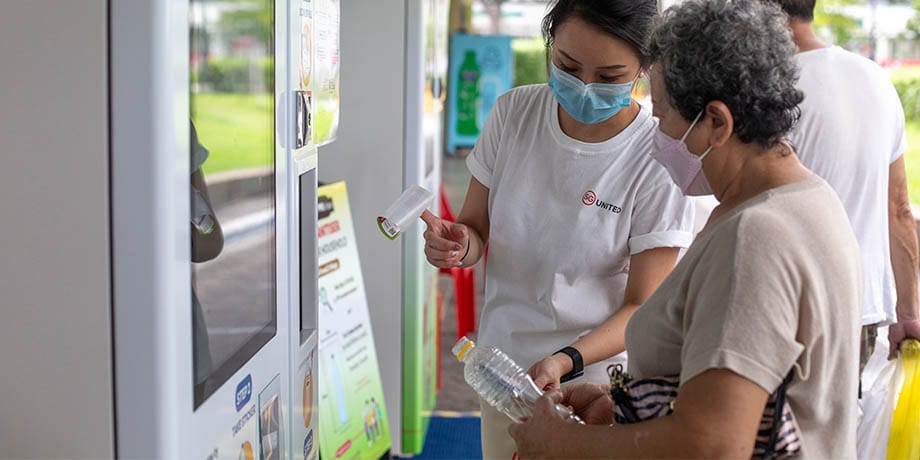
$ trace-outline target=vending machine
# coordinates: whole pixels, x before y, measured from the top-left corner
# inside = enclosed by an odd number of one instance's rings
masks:
[[[339,30],[337,0],[89,0],[78,2],[37,1],[0,3],[0,56],[12,65],[0,73],[4,111],[3,136],[5,156],[0,204],[7,227],[2,240],[0,303],[5,307],[0,342],[0,364],[5,369],[0,400],[0,458],[318,459],[317,366],[317,158],[319,149],[333,145],[338,124],[338,86],[328,84],[338,67],[338,41],[325,39]]]
[[[117,455],[121,457],[266,459],[317,458],[315,402],[316,392],[316,154],[310,18],[314,4],[303,0],[174,1],[133,0],[110,3],[111,163],[114,348]]]

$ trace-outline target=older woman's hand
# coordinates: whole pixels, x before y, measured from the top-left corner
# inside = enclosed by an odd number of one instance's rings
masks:
[[[610,385],[591,383],[583,383],[572,385],[562,386],[562,404],[571,407],[575,413],[587,424],[598,424],[609,425],[613,423],[612,415],[614,406],[610,393]]]
[[[549,458],[557,458],[564,449],[568,438],[564,433],[567,428],[578,426],[576,422],[566,421],[555,411],[555,404],[563,401],[563,393],[557,389],[544,394],[535,404],[533,415],[521,423],[513,422],[507,430],[516,443],[518,457],[522,459]]]

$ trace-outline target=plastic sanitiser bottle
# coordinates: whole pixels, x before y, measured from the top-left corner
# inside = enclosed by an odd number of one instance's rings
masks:
[[[473,341],[463,336],[453,347],[452,351],[459,361],[464,363],[464,376],[467,383],[489,404],[515,421],[532,415],[535,402],[543,393],[528,374],[502,351],[492,347],[477,348]],[[562,417],[580,423],[584,422],[568,408],[556,403],[555,409]]]

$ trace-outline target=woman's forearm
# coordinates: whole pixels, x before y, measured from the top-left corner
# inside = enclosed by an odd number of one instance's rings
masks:
[[[571,345],[579,351],[582,356],[585,366],[601,361],[623,352],[625,348],[625,330],[630,319],[640,306],[636,304],[624,304],[617,312],[600,325],[584,336],[580,338]]]
[[[480,233],[473,227],[475,226],[462,222],[457,222],[466,226],[468,234],[468,250],[465,255],[460,261],[462,267],[468,267],[476,264],[483,255],[484,253],[485,243]]]
[[[622,306],[617,312],[600,325],[571,345],[579,351],[585,365],[596,363],[625,351],[625,331],[631,317],[652,294],[670,272],[674,265],[679,251],[677,248],[661,247],[644,251],[630,257],[630,268]],[[571,371],[572,361],[565,354],[555,358],[566,368],[566,372]]]
[[[620,458],[627,459],[650,458],[658,459],[675,458],[744,458],[745,452],[733,451],[731,443],[723,443],[719,438],[704,430],[693,430],[681,425],[679,417],[671,416],[657,418],[643,423],[625,425],[569,425],[561,438],[566,440],[555,445],[552,458],[568,458],[589,459],[598,458],[615,459]],[[750,457],[751,452],[747,452],[746,457]]]
[[[473,177],[470,181],[469,186],[462,210],[459,214],[456,223],[466,226],[469,239],[467,255],[460,260],[461,266],[466,267],[474,265],[483,255],[489,239],[490,223],[488,208],[489,189]]]

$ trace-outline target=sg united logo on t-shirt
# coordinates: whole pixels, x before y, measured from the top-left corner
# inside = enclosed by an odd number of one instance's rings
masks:
[[[582,203],[586,206],[595,206],[613,213],[618,214],[622,212],[622,208],[605,201],[598,200],[595,191],[589,190],[583,194],[581,199]]]

